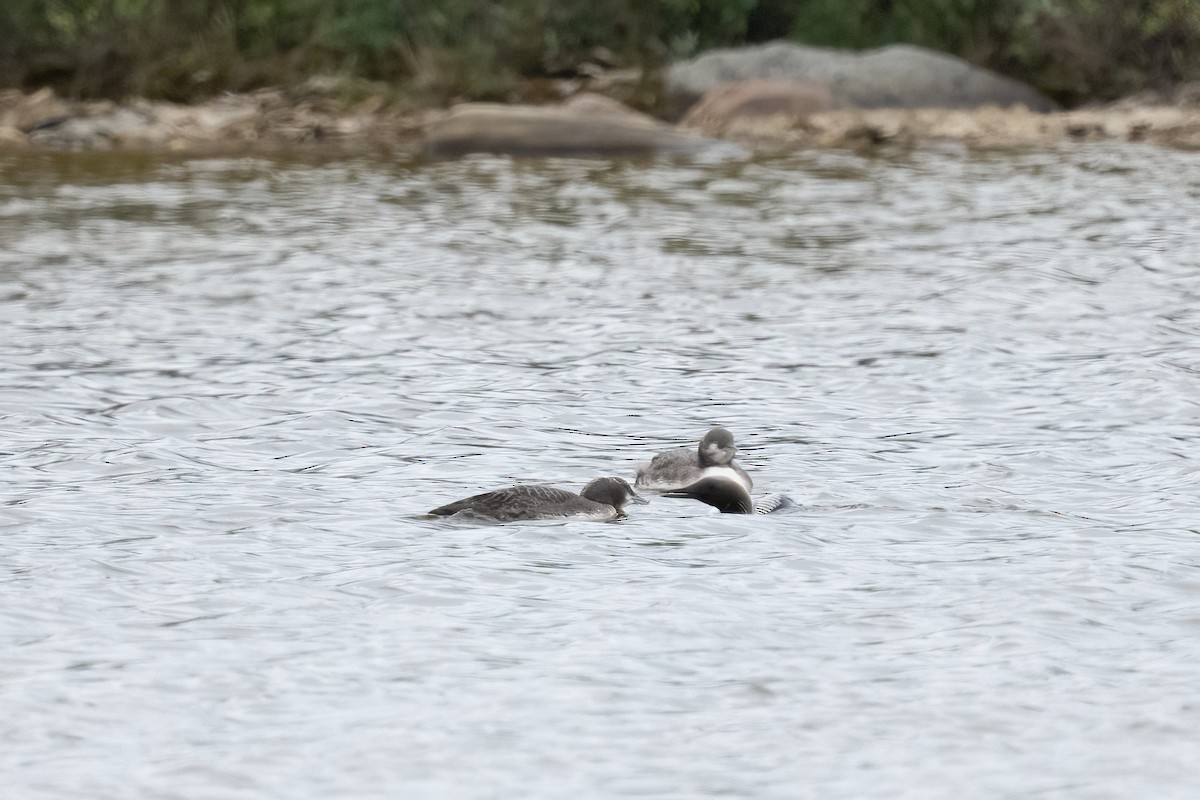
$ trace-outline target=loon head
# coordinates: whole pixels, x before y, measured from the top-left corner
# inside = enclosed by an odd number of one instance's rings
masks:
[[[725,466],[731,463],[736,455],[737,451],[732,434],[726,429],[718,427],[708,431],[699,444],[698,453],[699,462],[701,466]]]
[[[647,500],[636,493],[633,489],[624,479],[617,477],[601,477],[590,481],[581,492],[581,496],[591,501],[612,506],[616,509],[618,513],[623,514],[625,504],[647,504]]]

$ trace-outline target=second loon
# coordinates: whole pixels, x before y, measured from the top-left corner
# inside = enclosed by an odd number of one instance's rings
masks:
[[[638,466],[635,486],[659,492],[682,490],[706,478],[723,478],[738,484],[747,492],[753,487],[752,481],[744,469],[733,461],[737,451],[732,434],[727,429],[716,427],[707,432],[696,449],[681,447],[659,453],[648,463]]]

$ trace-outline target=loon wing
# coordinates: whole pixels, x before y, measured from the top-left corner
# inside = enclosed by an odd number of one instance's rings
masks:
[[[790,498],[782,494],[774,493],[758,497],[754,503],[754,514],[766,514],[785,509],[795,507],[796,503]]]

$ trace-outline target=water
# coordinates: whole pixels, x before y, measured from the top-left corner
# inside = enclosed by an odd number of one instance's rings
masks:
[[[0,159],[0,770],[11,798],[696,798],[1192,798],[1200,746],[1200,569],[1196,445],[1200,430],[1200,163],[1190,154],[1126,145],[980,155],[947,148],[875,159],[837,152],[722,165],[483,159],[427,165],[22,155]],[[787,491],[802,508],[768,517],[721,516],[702,504],[659,499],[618,523],[467,525],[420,518],[432,506],[522,479],[576,488],[598,474],[626,475],[658,449],[693,442],[713,423],[733,429],[759,491]]]

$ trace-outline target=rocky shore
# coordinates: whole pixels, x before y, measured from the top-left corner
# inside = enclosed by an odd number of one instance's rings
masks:
[[[1066,142],[1109,140],[1145,142],[1200,151],[1200,86],[1181,86],[1169,93],[1145,94],[1102,106],[1063,111],[1029,88],[944,55],[901,45],[859,54],[775,44],[732,51],[718,51],[670,68],[661,78],[664,110],[678,121],[670,122],[639,113],[623,103],[641,77],[627,74],[555,84],[560,101],[537,105],[465,103],[446,109],[421,109],[386,99],[382,92],[350,105],[337,97],[336,82],[315,80],[295,89],[268,89],[185,106],[148,100],[69,102],[44,89],[27,94],[12,90],[0,92],[0,150],[33,149],[76,151],[115,149],[193,153],[264,152],[301,149],[332,153],[451,157],[479,151],[532,155],[694,154],[735,149],[759,152],[811,147],[840,148],[955,141],[973,147],[1048,146]]]

